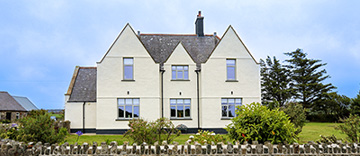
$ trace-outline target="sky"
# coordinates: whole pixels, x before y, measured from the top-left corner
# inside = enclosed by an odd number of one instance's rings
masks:
[[[64,108],[64,95],[68,88],[75,66],[96,66],[96,62],[100,60],[126,24],[130,23],[134,30],[144,33],[185,34],[195,34],[194,23],[199,10],[201,10],[204,17],[204,30],[207,35],[215,32],[221,37],[229,25],[234,28],[256,60],[264,59],[268,56],[275,56],[282,61],[289,58],[283,54],[300,48],[312,59],[318,59],[327,64],[325,68],[331,78],[325,81],[334,85],[338,94],[345,95],[353,99],[360,91],[360,8],[360,1],[356,0],[243,0],[210,0],[206,1],[190,0],[155,0],[151,1],[93,0],[89,1],[81,0],[59,0],[55,1],[43,0],[34,1],[22,0],[14,1],[0,0],[0,91],[6,91],[15,96],[27,96],[38,108],[49,109],[59,109]]]

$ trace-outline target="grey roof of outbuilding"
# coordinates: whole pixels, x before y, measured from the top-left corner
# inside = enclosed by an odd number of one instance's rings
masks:
[[[195,35],[187,35],[165,34],[140,34],[139,38],[152,57],[156,63],[164,63],[171,54],[178,44],[181,42],[192,58],[197,64],[204,63],[209,57],[211,53],[217,44],[221,40],[217,36],[209,35],[199,37]]]
[[[38,108],[26,97],[17,96],[13,96],[14,99],[24,108],[28,111],[34,110],[38,110]]]
[[[1,91],[0,94],[0,111],[28,111],[18,103],[8,92]]]
[[[70,87],[72,87],[70,93],[68,92],[69,96],[70,94],[69,102],[95,102],[96,100],[96,78],[97,72],[96,67],[76,67],[78,68],[76,73],[74,73],[75,79],[71,80],[75,82],[71,82]]]

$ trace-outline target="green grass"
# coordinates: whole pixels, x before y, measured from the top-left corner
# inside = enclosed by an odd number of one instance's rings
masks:
[[[346,135],[341,133],[340,132],[339,130],[335,130],[334,128],[335,126],[341,124],[339,123],[323,123],[309,122],[311,123],[306,123],[302,130],[302,131],[299,136],[299,143],[305,143],[309,141],[316,141],[320,139],[320,135],[327,136],[331,136],[333,133],[337,138],[346,139]],[[129,141],[128,139],[123,137],[123,135],[88,135],[86,134],[79,137],[78,143],[83,144],[81,143],[86,142],[92,144],[92,142],[98,142],[96,143],[106,142],[117,141],[119,145],[124,143],[122,142]],[[188,139],[190,135],[194,135],[192,134],[182,134],[174,140],[180,144],[184,144]],[[75,134],[71,134],[66,138],[66,142],[70,142],[68,143],[73,144],[76,142],[78,136]]]
[[[320,139],[320,135],[326,136],[330,136],[334,134],[337,138],[346,139],[347,136],[346,135],[341,133],[341,131],[333,129],[335,128],[335,126],[342,124],[340,123],[327,123],[309,122],[311,123],[306,123],[302,130],[302,131],[299,135],[300,140],[299,138],[300,143],[305,143],[309,141],[316,141]]]

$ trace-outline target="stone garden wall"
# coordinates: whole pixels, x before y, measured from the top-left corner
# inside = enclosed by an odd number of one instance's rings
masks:
[[[162,145],[149,145],[145,144],[139,145],[129,145],[127,144],[119,145],[115,142],[111,142],[109,146],[105,143],[97,144],[95,141],[92,146],[86,143],[82,145],[70,145],[67,143],[60,145],[55,144],[51,145],[47,143],[43,144],[39,143],[34,144],[34,143],[25,144],[10,140],[0,140],[0,155],[5,156],[18,155],[16,156],[29,155],[29,156],[36,155],[89,155],[99,156],[102,155],[125,155],[129,156],[142,155],[181,155],[185,156],[196,155],[247,155],[256,156],[269,155],[273,156],[277,155],[281,156],[304,155],[320,156],[360,155],[360,144],[352,143],[347,144],[339,142],[335,144],[317,144],[312,142],[300,145],[298,144],[280,144],[276,145],[268,144],[264,145],[255,143],[253,144],[225,144],[221,143],[210,145],[191,145],[187,144],[183,145],[173,144],[169,145],[165,143]]]

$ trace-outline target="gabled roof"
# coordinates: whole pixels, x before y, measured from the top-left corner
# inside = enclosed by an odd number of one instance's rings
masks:
[[[24,108],[28,111],[34,110],[38,110],[38,108],[26,97],[17,96],[13,96],[14,99]]]
[[[8,92],[0,91],[0,111],[28,111],[18,103]]]
[[[96,100],[96,79],[97,71],[96,67],[79,67],[77,66],[74,73],[73,77],[69,86],[68,93],[67,91],[66,95],[70,95],[69,102],[95,102]]]
[[[171,54],[180,41],[184,47],[194,61],[198,64],[206,62],[210,55],[212,51],[220,40],[217,36],[210,35],[206,35],[201,37],[199,37],[194,34],[187,35],[167,34],[140,34],[139,38],[156,63],[160,63],[160,64],[164,63]]]

